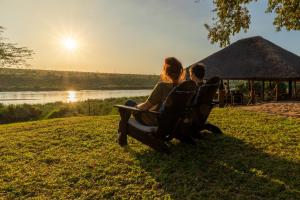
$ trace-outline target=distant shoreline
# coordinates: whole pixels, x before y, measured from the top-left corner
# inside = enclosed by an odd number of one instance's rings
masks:
[[[159,80],[161,78],[157,75],[147,75],[125,74],[94,73],[82,72],[53,71],[48,70],[8,69],[0,69],[0,92],[39,91],[52,91],[81,90],[131,90],[148,89],[152,89]]]
[[[37,99],[0,99],[0,103],[2,101],[13,101],[26,100],[39,100]]]
[[[72,90],[76,91],[93,90],[142,90],[153,89],[153,87],[102,87],[100,88],[96,88],[90,89],[92,88],[81,89],[83,88],[78,89],[74,88],[70,89],[64,88],[42,88],[38,89],[34,88],[18,88],[17,90],[13,88],[8,88],[4,89],[0,88],[0,92],[43,92],[60,91],[68,91]]]

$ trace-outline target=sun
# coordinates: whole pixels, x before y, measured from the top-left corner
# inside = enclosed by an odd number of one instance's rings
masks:
[[[70,37],[66,37],[62,39],[62,44],[64,48],[70,51],[75,51],[73,50],[77,49],[78,45],[76,40],[74,38]]]

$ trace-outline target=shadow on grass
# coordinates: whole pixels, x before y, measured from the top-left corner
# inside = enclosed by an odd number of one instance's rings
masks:
[[[236,138],[224,135],[220,136],[207,135],[194,146],[178,143],[171,146],[172,154],[168,156],[153,151],[149,151],[141,153],[132,152],[139,161],[142,168],[149,173],[156,179],[159,184],[152,189],[161,190],[170,195],[172,199],[300,199],[300,163],[289,161],[275,156],[271,156],[265,153],[261,150],[253,147]]]

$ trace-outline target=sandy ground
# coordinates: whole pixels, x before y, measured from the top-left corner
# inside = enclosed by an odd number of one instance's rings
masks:
[[[300,101],[296,102],[278,102],[266,103],[262,103],[250,106],[242,106],[241,109],[250,110],[250,111],[265,112],[265,113],[281,115],[288,117],[293,117],[300,118]]]

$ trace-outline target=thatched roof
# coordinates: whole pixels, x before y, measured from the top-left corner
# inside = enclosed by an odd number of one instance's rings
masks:
[[[245,80],[249,79],[260,80],[281,80],[296,79],[300,80],[300,57],[286,50],[263,38],[259,36],[240,40],[221,50],[200,61],[206,65],[206,78],[209,78],[213,76],[218,76],[224,79],[234,79]]]

